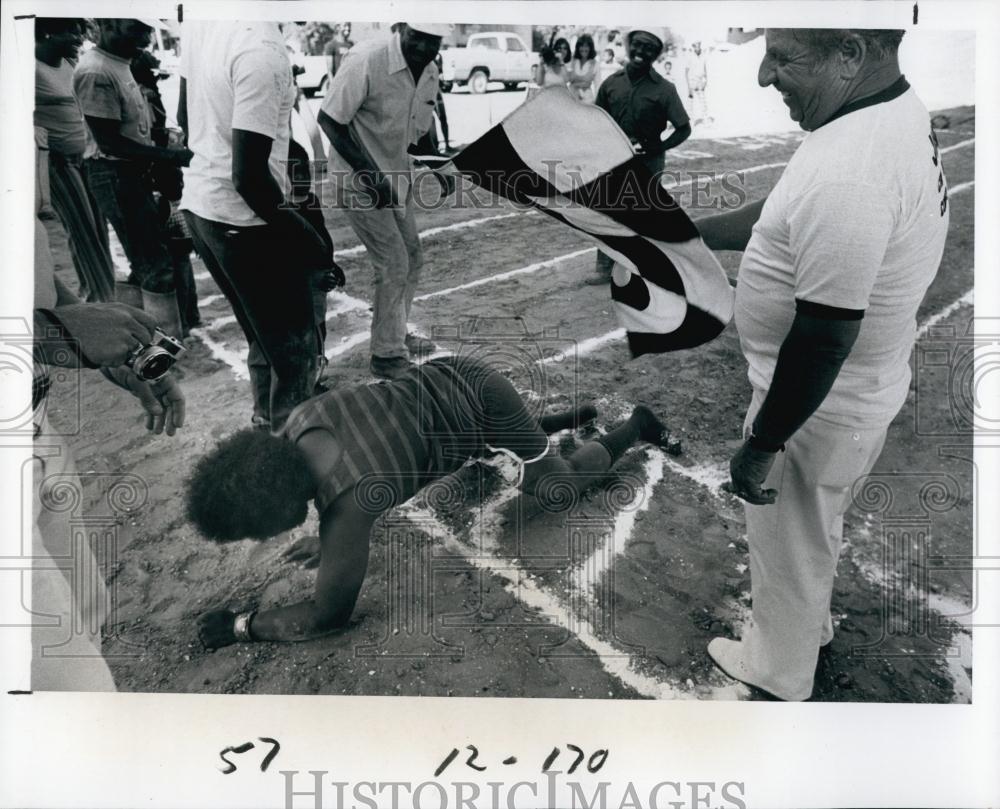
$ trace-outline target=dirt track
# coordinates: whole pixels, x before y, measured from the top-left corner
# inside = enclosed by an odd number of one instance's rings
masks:
[[[107,513],[101,489],[107,475],[130,471],[146,481],[148,502],[119,519],[117,552],[106,563],[117,606],[105,648],[121,690],[246,693],[306,693],[621,698],[625,697],[754,697],[713,670],[703,648],[715,634],[737,636],[748,609],[749,577],[740,505],[717,489],[738,436],[750,391],[733,326],[714,342],[694,350],[630,361],[622,340],[588,342],[613,332],[607,289],[582,285],[593,266],[592,251],[550,265],[417,301],[412,320],[446,350],[491,350],[511,367],[514,382],[546,406],[594,400],[602,429],[640,401],[663,414],[684,442],[684,455],[676,459],[643,448],[628,454],[608,480],[564,514],[553,515],[502,488],[493,469],[480,464],[389,515],[374,533],[369,576],[348,632],[300,645],[237,645],[208,654],[196,643],[195,618],[208,608],[276,605],[309,597],[314,573],[303,563],[316,532],[315,517],[289,537],[218,547],[199,538],[183,517],[181,484],[193,461],[220,437],[249,423],[249,392],[224,359],[241,359],[242,339],[227,304],[209,279],[198,282],[208,326],[183,363],[189,423],[175,439],[144,435],[137,404],[92,372],[83,372],[80,389],[84,427],[74,444],[81,470],[98,473],[87,491],[96,513]],[[895,421],[877,469],[897,495],[886,522],[852,510],[832,608],[840,630],[820,660],[814,699],[943,702],[967,700],[971,661],[946,654],[970,645],[966,634],[940,617],[970,608],[970,574],[927,566],[925,557],[882,559],[882,531],[926,531],[932,557],[971,554],[971,451],[968,431],[943,428],[953,417],[943,381],[933,369],[914,378],[920,388]],[[441,231],[424,238],[425,266],[421,296],[589,249],[578,235],[542,217],[501,206],[485,210],[467,206],[424,212],[418,219],[421,229],[446,227],[478,217],[500,217],[480,225]],[[328,386],[367,382],[370,267],[339,212],[327,209],[328,223],[348,275],[347,294],[330,296]],[[974,186],[954,190],[973,179],[974,134],[968,126],[940,134],[950,184],[953,222],[942,268],[919,313],[921,324],[961,298],[972,287]],[[670,169],[713,172],[754,168],[743,177],[749,198],[761,197],[775,182],[798,139],[783,137],[699,142],[698,151],[711,157],[676,158]],[[949,327],[963,334],[972,308],[961,304],[939,322],[923,345]],[[55,421],[70,420],[76,386],[66,383],[54,394]],[[939,511],[929,510],[920,489],[935,481],[946,492]],[[909,590],[893,577],[917,569],[927,571],[927,582]],[[555,437],[565,450],[586,435]],[[726,254],[723,264],[734,275],[739,256]],[[569,360],[537,363],[567,350]],[[467,339],[477,316],[479,335]]]

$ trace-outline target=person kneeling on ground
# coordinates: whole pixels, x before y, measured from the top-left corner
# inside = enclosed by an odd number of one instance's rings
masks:
[[[199,635],[205,647],[212,650],[240,641],[294,641],[310,639],[345,626],[357,601],[368,566],[370,530],[379,515],[413,496],[425,485],[457,470],[469,459],[494,451],[513,457],[521,463],[519,487],[549,509],[567,508],[566,485],[579,492],[602,477],[629,447],[641,439],[666,449],[670,433],[646,406],[636,406],[627,422],[579,448],[567,459],[550,453],[547,434],[577,426],[597,417],[592,405],[535,420],[512,385],[501,373],[469,358],[439,358],[413,368],[393,382],[328,391],[301,404],[293,411],[280,435],[242,429],[226,439],[198,463],[187,488],[188,517],[207,538],[221,543],[246,538],[267,539],[305,522],[309,500],[314,498],[320,517],[320,555],[314,599],[286,607],[236,614],[227,608],[209,611],[199,618]]]

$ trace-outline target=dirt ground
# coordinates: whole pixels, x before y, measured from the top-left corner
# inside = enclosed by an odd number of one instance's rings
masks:
[[[704,647],[716,634],[737,637],[749,611],[749,571],[741,505],[718,488],[738,440],[750,390],[734,327],[700,349],[630,360],[624,341],[607,337],[615,328],[607,288],[583,285],[595,259],[590,244],[546,217],[466,194],[460,203],[417,214],[425,246],[425,268],[412,321],[447,351],[476,351],[509,368],[514,382],[542,409],[593,400],[601,413],[595,429],[604,429],[639,402],[662,414],[684,446],[679,458],[643,447],[630,452],[607,479],[563,513],[550,515],[506,485],[495,466],[477,462],[386,515],[373,532],[369,575],[348,630],[306,644],[236,644],[209,654],[197,642],[195,618],[208,609],[266,607],[309,598],[317,520],[268,542],[217,546],[201,538],[184,518],[183,483],[194,461],[221,437],[250,423],[250,395],[240,364],[246,348],[227,303],[206,273],[198,277],[204,321],[182,364],[189,422],[175,438],[145,434],[138,404],[91,371],[57,386],[50,407],[56,424],[83,423],[73,442],[93,515],[106,515],[115,546],[100,550],[116,604],[104,646],[120,690],[165,692],[630,698],[762,698],[715,671]],[[951,190],[951,230],[941,269],[921,308],[918,323],[938,318],[917,344],[912,395],[893,424],[872,484],[849,514],[832,608],[838,632],[820,658],[813,699],[828,701],[963,702],[971,698],[971,637],[958,616],[972,609],[971,575],[947,560],[972,552],[973,479],[969,425],[956,424],[956,395],[947,384],[969,344],[961,339],[972,317],[971,302],[956,304],[973,286],[974,109],[948,110],[949,126],[938,131]],[[371,267],[340,212],[328,207],[327,220],[348,277],[347,290],[330,296],[327,386],[367,383]],[[668,158],[668,171],[740,173],[748,198],[760,198],[773,186],[800,138],[792,135],[703,141]],[[108,482],[123,473],[144,481],[145,501],[114,513],[104,495]],[[586,431],[552,438],[563,452],[588,437]],[[716,177],[694,208],[726,193]],[[690,184],[676,189],[682,205],[694,203]],[[726,254],[723,265],[735,276],[739,256]],[[62,273],[72,277],[68,256],[61,253]]]

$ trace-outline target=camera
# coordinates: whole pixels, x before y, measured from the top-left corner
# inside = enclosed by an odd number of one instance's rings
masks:
[[[177,361],[186,350],[180,341],[164,333],[160,329],[156,329],[151,343],[147,345],[141,345],[130,354],[125,363],[140,379],[149,382],[161,379]]]

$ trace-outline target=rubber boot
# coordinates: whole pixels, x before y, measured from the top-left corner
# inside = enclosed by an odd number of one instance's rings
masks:
[[[182,335],[182,328],[176,292],[162,293],[155,293],[142,288],[141,292],[142,300],[142,307],[156,322],[161,331],[176,339],[180,339]]]
[[[115,283],[115,301],[141,309],[143,308],[143,293],[140,287],[137,285],[119,281]]]

